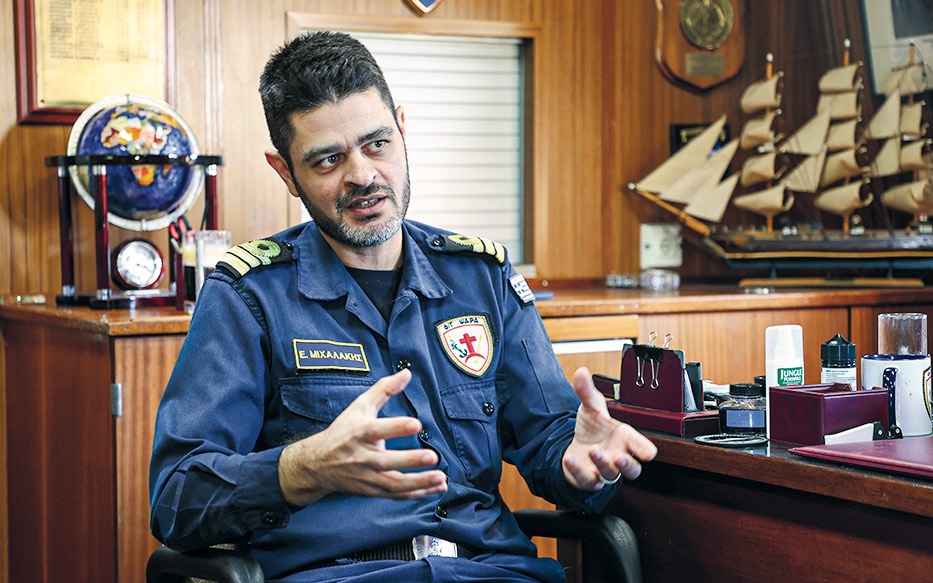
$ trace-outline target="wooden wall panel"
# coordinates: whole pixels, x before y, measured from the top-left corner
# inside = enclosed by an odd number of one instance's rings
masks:
[[[539,278],[583,277],[602,273],[601,246],[602,166],[612,161],[603,159],[601,144],[602,128],[602,66],[604,59],[600,21],[605,10],[612,11],[612,2],[573,3],[549,1],[542,3],[541,21],[545,29],[535,50],[538,67],[537,89],[540,93],[537,103],[535,126],[536,163],[544,165],[536,174],[542,178],[535,191],[533,258]]]
[[[670,217],[624,190],[624,184],[644,176],[668,154],[668,124],[710,121],[722,113],[728,113],[733,132],[741,125],[736,100],[746,84],[760,75],[765,52],[773,52],[788,81],[784,107],[787,126],[793,127],[813,112],[816,76],[840,53],[827,50],[846,34],[852,38],[854,58],[865,58],[857,0],[758,0],[748,3],[746,64],[737,78],[704,93],[666,81],[653,60],[657,12],[655,0],[568,2],[557,0],[461,0],[444,2],[428,16],[417,17],[402,0],[276,0],[260,3],[249,0],[192,0],[176,3],[176,108],[193,128],[205,152],[224,154],[228,163],[221,171],[221,222],[240,241],[266,235],[295,221],[299,208],[264,162],[262,152],[269,144],[256,87],[258,76],[269,53],[286,38],[286,12],[438,21],[446,19],[539,24],[543,30],[535,48],[538,66],[536,79],[533,226],[531,250],[539,279],[602,278],[606,273],[638,271],[638,223],[646,221],[670,221]],[[70,128],[15,125],[15,86],[10,82],[0,92],[0,257],[0,293],[56,293],[60,286],[57,220],[53,173],[44,167],[43,157],[63,152]],[[93,230],[90,210],[77,198],[80,287],[93,287]],[[693,241],[688,243],[682,275],[728,277],[730,273]],[[0,17],[0,54],[11,79],[14,62],[11,2],[5,2]],[[118,241],[134,235],[115,229],[111,239]],[[165,249],[163,233],[146,235]],[[751,217],[727,215],[736,222],[749,222]],[[198,219],[202,207],[200,203],[188,216]]]

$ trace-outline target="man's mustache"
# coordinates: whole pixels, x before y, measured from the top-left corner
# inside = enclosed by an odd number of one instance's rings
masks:
[[[395,193],[391,186],[387,184],[372,183],[365,186],[359,186],[355,187],[349,192],[339,198],[337,204],[338,208],[342,210],[350,206],[356,199],[367,197],[381,192],[394,199]]]

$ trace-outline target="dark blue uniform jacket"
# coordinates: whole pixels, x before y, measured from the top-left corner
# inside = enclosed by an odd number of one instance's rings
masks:
[[[404,223],[403,278],[387,324],[311,222],[289,229],[251,248],[258,257],[268,256],[251,269],[217,269],[204,284],[189,331],[159,409],[150,474],[152,532],[168,546],[185,550],[233,540],[245,542],[271,578],[327,560],[425,533],[494,552],[528,557],[530,568],[536,550],[519,529],[497,491],[503,460],[516,465],[533,492],[563,506],[590,511],[601,509],[615,491],[610,486],[595,494],[573,490],[562,477],[561,458],[573,435],[577,400],[557,361],[535,305],[509,262],[458,243],[446,233],[408,220]],[[284,445],[325,428],[364,390],[401,367],[409,367],[414,376],[405,391],[385,404],[381,415],[418,417],[425,429],[417,436],[388,440],[387,448],[433,448],[450,482],[447,493],[404,501],[333,494],[300,509],[288,506],[278,483],[277,462]]]

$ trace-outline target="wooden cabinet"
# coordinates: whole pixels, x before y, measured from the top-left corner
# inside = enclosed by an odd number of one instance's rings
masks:
[[[187,330],[187,318],[171,311],[103,312],[75,309],[0,307],[6,366],[6,412],[9,581],[58,582],[140,582],[147,557],[158,544],[148,531],[148,467],[156,408]]]
[[[88,309],[0,304],[0,320],[5,368],[5,412],[7,467],[0,469],[0,484],[6,483],[7,527],[8,577],[0,570],[0,583],[26,581],[45,583],[73,581],[130,583],[141,580],[147,556],[158,543],[148,532],[148,467],[156,409],[187,330],[189,318],[171,309],[93,311]],[[744,381],[763,371],[764,328],[775,323],[798,323],[804,327],[807,381],[819,380],[819,344],[838,332],[857,342],[859,355],[874,351],[876,314],[886,311],[932,311],[933,290],[790,291],[754,296],[735,289],[697,289],[662,295],[628,290],[585,289],[556,291],[553,300],[537,302],[553,343],[570,343],[631,338],[644,343],[651,331],[673,334],[672,346],[684,349],[689,359],[702,362],[705,377],[721,383]],[[608,351],[596,343],[594,352],[570,350],[559,356],[567,376],[584,364],[594,372],[617,376],[621,353],[613,343]],[[500,489],[511,508],[548,507],[548,503],[531,495],[517,473],[507,466]],[[555,556],[553,543],[542,543],[542,553]]]

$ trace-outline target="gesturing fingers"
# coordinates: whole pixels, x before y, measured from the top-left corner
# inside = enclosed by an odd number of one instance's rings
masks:
[[[407,499],[446,491],[446,475],[439,470],[411,471],[436,466],[439,460],[435,451],[427,449],[397,450],[387,450],[368,447],[350,451],[340,467],[333,472],[336,489],[353,494],[368,496],[377,496],[398,499]]]
[[[357,397],[325,430],[293,443],[284,448],[279,460],[279,478],[286,500],[295,505],[304,505],[335,491],[359,495],[408,498],[440,492],[446,490],[446,476],[438,470],[415,471],[436,466],[439,462],[437,453],[428,449],[386,450],[386,440],[414,435],[421,429],[421,421],[411,417],[379,417],[379,412],[389,399],[401,392],[411,379],[411,372],[404,370],[397,374],[383,378]]]
[[[599,413],[604,413],[608,416],[605,398],[596,388],[589,370],[585,367],[579,367],[574,374],[573,383],[574,390],[581,402],[584,408]]]
[[[621,424],[617,431],[625,432],[625,446],[635,461],[646,462],[653,460],[657,454],[657,446],[646,437],[627,424]]]
[[[445,474],[437,469],[423,472],[407,473],[396,471],[378,473],[379,479],[373,482],[370,489],[361,493],[370,496],[376,496],[394,499],[412,499],[423,496],[444,492],[447,488],[447,478]]]
[[[421,430],[422,424],[418,419],[410,417],[391,417],[368,420],[364,423],[356,424],[356,438],[360,443],[383,447],[383,442],[388,439],[413,435]]]
[[[439,462],[438,454],[432,449],[389,450],[371,447],[364,449],[358,450],[356,454],[352,454],[346,461],[346,466],[356,466],[356,470],[380,472],[396,470],[411,470],[436,466]]]
[[[393,375],[381,378],[367,390],[354,400],[348,409],[358,408],[375,417],[390,398],[400,393],[407,386],[411,379],[411,373],[408,369],[405,369]]]
[[[621,478],[628,480],[634,480],[641,474],[641,464],[633,455],[626,453],[618,455],[614,458],[610,458],[598,446],[590,449],[590,457],[599,472],[597,478],[602,484],[614,483]]]

